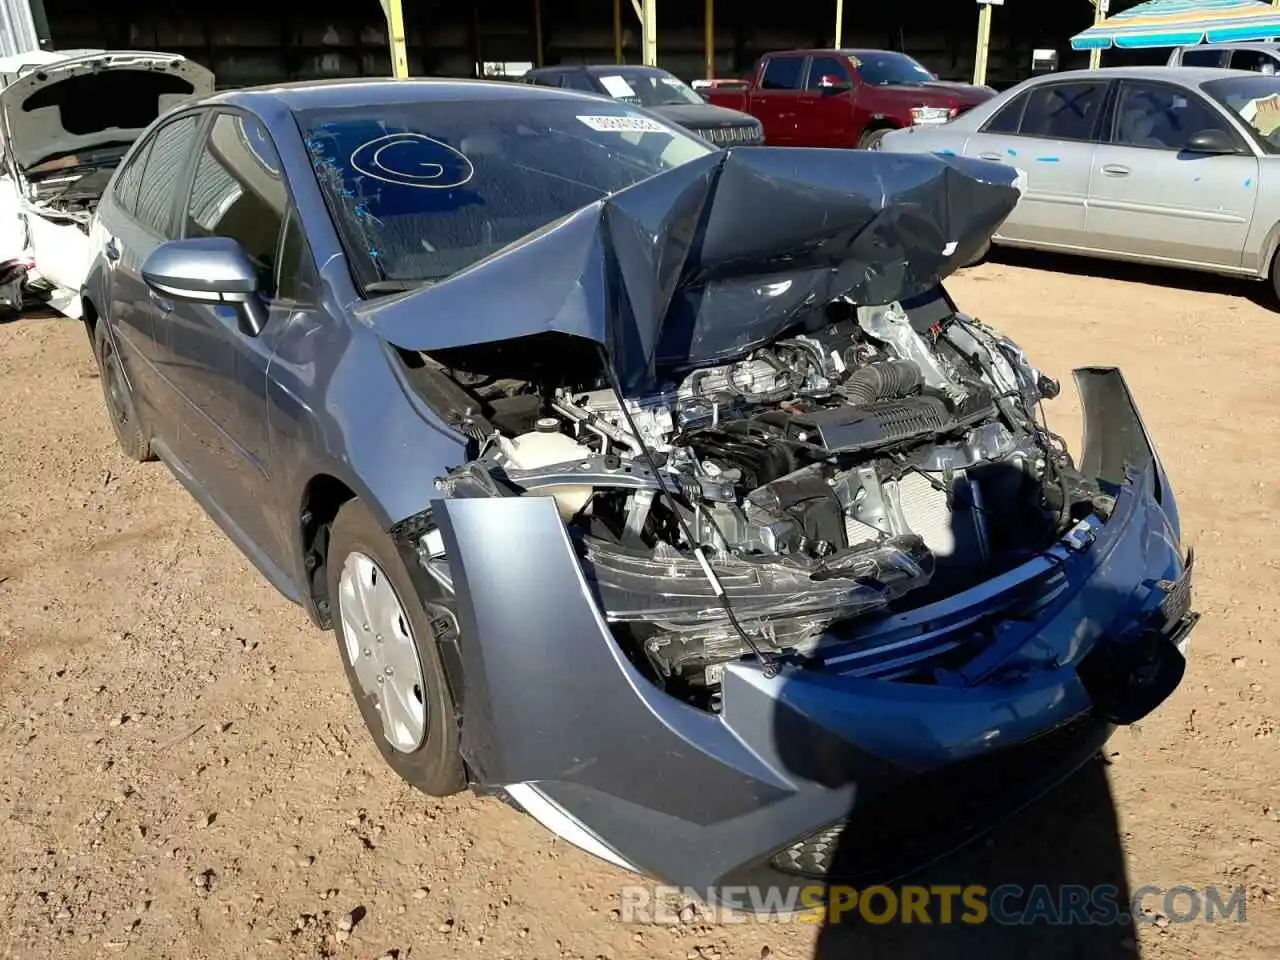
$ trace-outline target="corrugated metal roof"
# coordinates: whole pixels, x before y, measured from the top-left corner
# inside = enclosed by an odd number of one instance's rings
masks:
[[[39,40],[28,0],[0,0],[0,55],[9,56],[20,54],[39,48]]]

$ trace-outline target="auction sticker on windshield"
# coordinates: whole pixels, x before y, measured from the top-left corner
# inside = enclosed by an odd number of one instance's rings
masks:
[[[589,115],[576,117],[578,120],[593,130],[600,132],[612,132],[671,133],[670,128],[650,118],[641,116],[612,116]]]
[[[601,84],[610,95],[616,99],[622,99],[636,96],[635,91],[624,77],[616,75],[605,75],[598,78]]]

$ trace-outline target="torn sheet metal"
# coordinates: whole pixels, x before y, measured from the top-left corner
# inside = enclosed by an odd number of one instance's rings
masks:
[[[604,344],[626,391],[650,389],[664,373],[728,360],[774,338],[811,312],[842,296],[864,305],[886,304],[925,293],[976,256],[1019,201],[1018,173],[1008,166],[957,157],[795,148],[738,148],[704,156],[587,206],[442,282],[361,308],[360,315],[385,339],[405,349],[440,350],[558,332]]]

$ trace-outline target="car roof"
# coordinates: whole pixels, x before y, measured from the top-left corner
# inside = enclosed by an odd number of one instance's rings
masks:
[[[662,68],[636,64],[563,64],[554,66],[534,68],[526,71],[525,76],[550,75],[565,73],[587,73],[592,74],[615,73],[620,71],[665,74],[670,72]]]
[[[821,55],[863,57],[874,55],[886,55],[897,56],[912,59],[910,55],[902,52],[875,48],[845,48],[820,48],[794,49],[771,51],[764,56],[817,56]]]
[[[339,108],[396,103],[525,99],[530,100],[566,99],[585,95],[554,88],[504,81],[429,78],[397,80],[386,78],[347,78],[329,80],[303,81],[223,91],[203,100],[203,105],[230,105],[257,112],[273,107],[281,107],[294,112],[322,108]]]
[[[1260,50],[1274,52],[1280,49],[1280,43],[1260,41],[1248,41],[1246,42],[1230,42],[1224,43],[1184,45],[1176,49],[1184,52],[1198,49],[1229,50],[1235,49],[1254,50]]]
[[[1126,66],[1122,67],[1106,67],[1095,70],[1083,69],[1048,73],[1037,76],[1028,82],[1039,83],[1077,79],[1105,79],[1120,78],[1160,80],[1194,86],[1213,80],[1237,78],[1262,75],[1245,71],[1214,67]]]

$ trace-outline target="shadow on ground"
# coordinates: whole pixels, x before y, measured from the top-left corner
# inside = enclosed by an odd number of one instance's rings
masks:
[[[1280,310],[1280,303],[1271,283],[1243,278],[1230,277],[1193,270],[1128,263],[1093,257],[1077,256],[1011,248],[993,248],[985,261],[1008,266],[1044,270],[1066,275],[1116,280],[1130,283],[1243,298],[1267,309]]]
[[[1122,917],[1131,898],[1114,807],[1102,761],[1093,761],[1049,794],[971,846],[894,885],[985,887],[989,896],[1006,885],[1020,886],[1027,896],[1007,894],[999,907],[1011,914],[1033,914],[1047,898],[1056,913],[1061,900],[1070,898],[1076,888],[1114,888],[1118,914],[1111,923],[1055,923],[1044,917],[1033,923],[1002,923],[990,918],[979,924],[962,922],[965,906],[956,895],[952,923],[931,922],[870,924],[852,910],[841,923],[827,923],[819,935],[814,955],[817,960],[960,958],[995,960],[1034,958],[1041,960],[1132,960],[1136,953],[1133,923]]]

